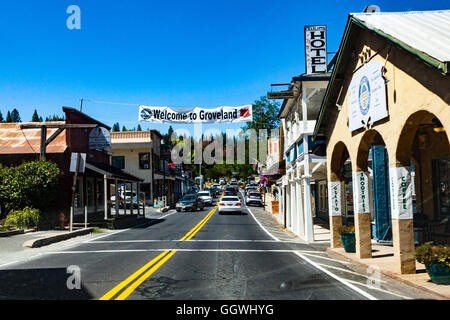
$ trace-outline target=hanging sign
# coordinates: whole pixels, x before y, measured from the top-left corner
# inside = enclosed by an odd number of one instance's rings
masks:
[[[386,100],[386,94],[385,81],[382,75],[383,62],[374,59],[365,65],[355,73],[349,86],[349,98],[348,102],[349,122],[349,130],[353,131],[387,117],[388,115]]]
[[[111,137],[110,133],[106,128],[102,127],[97,127],[93,129],[92,129],[89,135],[89,149],[95,149],[102,150],[106,148],[111,148]]]
[[[86,153],[80,153],[79,161],[78,165],[78,169],[76,171],[76,165],[77,161],[78,153],[71,153],[70,167],[68,171],[73,172],[77,171],[79,173],[84,173],[85,171],[86,157]]]
[[[410,167],[393,167],[389,169],[390,185],[391,207],[391,213],[392,219],[413,219],[412,196],[412,183],[411,176]]]
[[[355,214],[366,213],[370,212],[369,203],[369,192],[368,188],[369,184],[369,178],[367,172],[354,172],[352,177],[353,181],[353,189],[354,211]]]
[[[307,74],[318,73],[327,73],[327,48],[326,27],[324,24],[319,26],[304,26],[305,53],[306,71]]]
[[[139,121],[144,121],[162,123],[212,123],[235,122],[253,122],[252,113],[252,104],[239,107],[231,107],[223,106],[213,109],[198,108],[198,107],[187,109],[175,109],[168,107],[140,106],[139,111]]]
[[[329,211],[329,215],[332,216],[340,216],[342,215],[341,204],[341,183],[337,181],[331,181],[329,182],[328,183],[328,189]]]

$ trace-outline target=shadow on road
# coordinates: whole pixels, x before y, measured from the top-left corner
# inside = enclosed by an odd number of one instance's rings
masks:
[[[50,268],[46,269],[22,269],[0,270],[0,299],[5,300],[85,300],[94,298],[83,286],[81,281],[80,289],[69,289],[67,283],[74,284],[73,278],[74,274],[70,273],[64,268]]]

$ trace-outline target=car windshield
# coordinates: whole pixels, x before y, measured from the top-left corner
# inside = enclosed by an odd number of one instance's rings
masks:
[[[195,198],[195,195],[186,195],[182,197],[181,200],[182,201],[191,201],[195,200],[196,196]]]
[[[258,193],[250,193],[250,195],[249,193],[250,197],[259,197],[260,199],[261,195]]]
[[[198,195],[201,196],[210,196],[210,193],[208,192],[199,192]]]

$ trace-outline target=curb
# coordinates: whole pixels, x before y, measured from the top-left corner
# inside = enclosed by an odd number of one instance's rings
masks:
[[[6,237],[15,235],[20,234],[24,234],[24,229],[15,229],[17,230],[5,231],[0,232],[0,237]]]
[[[396,274],[390,271],[380,269],[380,272],[384,275],[394,279],[398,281],[413,287],[420,290],[425,291],[430,294],[434,294],[437,298],[442,299],[449,300],[450,296],[447,296],[425,287],[419,285],[415,283],[400,277]],[[352,261],[353,262],[367,268],[371,267],[369,265],[354,259],[345,256],[333,251],[331,247],[326,249],[327,254],[334,255],[343,259]]]
[[[94,229],[92,226],[91,228],[87,228],[74,231],[58,235],[31,240],[27,241],[23,244],[24,247],[35,248],[36,248],[48,245],[54,243],[62,241],[79,236],[84,235],[91,233]]]

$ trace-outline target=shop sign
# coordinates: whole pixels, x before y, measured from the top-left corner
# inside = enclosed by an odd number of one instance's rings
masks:
[[[208,109],[195,107],[187,109],[176,109],[169,107],[143,106],[139,106],[139,121],[143,121],[161,123],[179,123],[183,124],[190,123],[202,123],[249,122],[253,122],[252,113],[252,104],[239,107],[229,107],[223,106],[213,109]]]
[[[353,193],[354,209],[354,213],[358,214],[361,213],[366,213],[370,212],[369,205],[369,178],[367,172],[354,172],[352,177],[353,181]]]
[[[305,52],[306,74],[319,73],[327,73],[327,50],[326,25],[320,25],[318,26],[304,26]]]
[[[365,65],[355,73],[349,86],[349,98],[348,102],[349,122],[349,130],[352,131],[359,129],[369,124],[385,118],[388,116],[386,101],[386,94],[385,81],[382,75],[383,62],[374,59]]]
[[[328,189],[329,211],[329,215],[332,216],[340,216],[342,215],[341,208],[341,183],[337,181],[331,181],[329,182],[328,183]]]
[[[390,184],[391,206],[391,213],[392,219],[413,219],[412,198],[412,183],[411,176],[410,167],[393,167],[389,169]]]
[[[111,148],[111,137],[110,133],[106,128],[102,127],[99,127],[92,129],[89,135],[89,149],[93,149],[102,150],[107,148]]]

